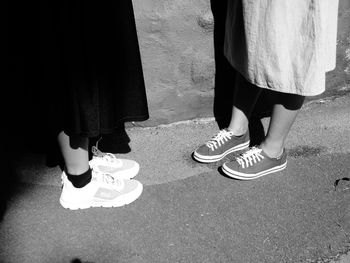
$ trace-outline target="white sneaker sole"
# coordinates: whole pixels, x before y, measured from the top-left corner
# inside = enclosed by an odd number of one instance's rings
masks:
[[[209,156],[205,156],[200,154],[195,151],[193,155],[194,159],[200,162],[205,163],[210,163],[219,161],[229,154],[237,151],[245,149],[249,147],[250,141],[248,141],[246,142],[238,145],[232,148],[231,148],[220,155]]]
[[[247,174],[235,171],[231,169],[224,164],[223,163],[222,170],[227,176],[228,176],[235,179],[244,180],[251,180],[256,179],[265,175],[273,173],[278,172],[285,169],[287,165],[287,160],[286,162],[279,166],[274,167],[264,171],[254,174]]]
[[[111,208],[112,207],[121,207],[125,205],[129,204],[133,202],[140,197],[143,191],[143,184],[139,183],[137,188],[133,191],[129,193],[122,195],[118,197],[112,201],[107,201],[103,202],[99,201],[94,201],[83,203],[74,203],[68,202],[60,198],[60,203],[64,208],[72,210],[85,209],[95,207]]]

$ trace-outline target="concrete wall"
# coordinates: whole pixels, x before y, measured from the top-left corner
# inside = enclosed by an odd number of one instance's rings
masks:
[[[146,84],[151,118],[146,122],[139,124],[143,126],[149,126],[202,117],[213,117],[213,105],[215,66],[213,47],[213,20],[209,0],[133,0]],[[328,74],[326,95],[331,95],[332,93],[346,91],[350,84],[350,0],[340,0],[339,15],[338,45],[337,56],[338,60],[336,70]]]
[[[338,26],[337,49],[337,66],[335,70],[331,72],[327,73],[327,82],[325,96],[330,95],[341,95],[346,94],[350,92],[350,0],[340,0],[339,4],[338,19]]]
[[[208,0],[185,1],[181,0],[134,0],[134,6],[146,84],[151,117],[147,124],[152,125],[199,117],[206,115],[210,115],[212,110],[213,84],[215,70],[212,34],[213,30],[213,20]]]

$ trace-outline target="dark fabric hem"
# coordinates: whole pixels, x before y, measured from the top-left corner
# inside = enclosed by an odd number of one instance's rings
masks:
[[[103,135],[106,135],[114,133],[120,131],[121,129],[125,129],[124,126],[124,125],[120,126],[116,126],[112,128],[107,129],[103,129],[92,131],[79,131],[81,132],[72,131],[65,129],[62,130],[69,136],[79,136],[91,138],[96,137]],[[140,121],[144,121],[148,119],[149,119],[149,115],[142,115],[144,116],[139,116],[125,117],[119,121],[124,124],[124,122]]]

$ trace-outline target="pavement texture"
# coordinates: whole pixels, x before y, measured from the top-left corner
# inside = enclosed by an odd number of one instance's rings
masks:
[[[121,208],[105,209],[101,208],[73,211],[63,209],[58,202],[60,194],[60,170],[56,168],[45,168],[43,155],[22,154],[13,159],[17,177],[15,182],[6,186],[0,224],[0,262],[70,262],[74,263],[109,262],[144,263],[169,262],[231,262],[235,263],[288,262],[350,262],[350,213],[350,100],[350,95],[309,102],[304,106],[291,131],[287,143],[289,156],[287,170],[248,182],[235,180],[225,177],[218,169],[223,162],[235,156],[231,156],[215,164],[199,164],[191,158],[192,151],[218,131],[217,123],[212,119],[202,119],[148,128],[133,128],[128,130],[131,141],[132,152],[117,157],[134,159],[140,163],[142,169],[136,178],[144,184],[144,191],[140,198],[133,203]],[[264,127],[268,125],[268,119],[263,119]]]

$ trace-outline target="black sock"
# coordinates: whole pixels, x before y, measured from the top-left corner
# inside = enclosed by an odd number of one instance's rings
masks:
[[[67,172],[66,173],[68,179],[73,185],[73,186],[77,188],[81,188],[88,184],[91,181],[92,175],[90,167],[87,171],[82,174],[78,175],[72,175]]]

